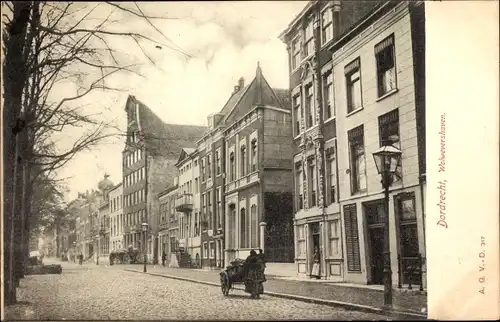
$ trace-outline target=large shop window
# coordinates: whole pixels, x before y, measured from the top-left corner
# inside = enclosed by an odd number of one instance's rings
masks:
[[[360,192],[364,192],[366,189],[366,162],[365,158],[364,135],[364,127],[365,126],[361,125],[353,129],[348,132],[349,149],[350,159],[351,190],[351,193],[354,194]]]
[[[330,257],[341,257],[340,231],[340,222],[339,218],[329,222],[330,225],[329,234]]]
[[[297,240],[298,256],[301,257],[305,257],[306,255],[306,244],[305,229],[304,225],[300,225],[302,226],[297,226],[297,234],[298,232]]]
[[[377,65],[377,71],[378,93],[379,97],[395,89],[396,89],[396,78],[395,57],[394,38],[393,34],[388,37],[376,45],[374,47]]]
[[[379,126],[379,136],[380,146],[387,145],[392,145],[397,148],[401,150],[401,145],[399,131],[399,109],[395,109],[383,115],[378,118]],[[402,167],[401,163],[397,166],[395,174],[393,177],[394,182],[402,180]]]
[[[356,204],[349,205],[345,205],[343,208],[344,216],[344,221],[346,237],[346,250],[348,271],[359,272],[361,271],[360,254],[358,223],[357,215]]]
[[[395,197],[395,206],[397,213],[399,244],[400,268],[402,272],[402,283],[405,284],[410,283],[415,284],[419,283],[418,274],[414,274],[415,268],[419,266],[419,252],[418,229],[415,205],[415,198],[414,193],[404,193]]]

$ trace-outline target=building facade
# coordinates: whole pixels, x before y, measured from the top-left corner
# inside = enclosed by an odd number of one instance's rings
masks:
[[[311,1],[282,34],[282,40],[288,45],[292,94],[294,133],[295,236],[297,273],[310,276],[315,249],[320,255],[321,277],[334,280],[374,284],[381,284],[382,255],[369,248],[381,241],[380,223],[371,221],[381,219],[379,203],[363,203],[383,199],[380,181],[372,157],[367,156],[390,138],[403,150],[403,167],[407,169],[399,180],[401,197],[397,197],[398,183],[392,186],[391,201],[408,209],[422,202],[420,188],[424,172],[425,146],[422,142],[424,107],[417,107],[416,101],[424,102],[419,87],[423,81],[413,82],[417,68],[412,61],[424,59],[416,54],[412,28],[410,9],[414,7],[407,2],[361,1]],[[391,229],[393,281],[398,281],[398,255],[395,229]],[[423,236],[423,208],[408,216],[414,218],[416,235]],[[423,238],[411,237],[412,243],[420,252],[424,251]],[[392,228],[396,226],[394,208],[389,210]],[[399,115],[404,115],[405,125],[395,126]],[[405,146],[399,144],[404,138],[395,137],[404,132]],[[410,257],[418,257],[414,250]],[[391,56],[394,61],[385,62]],[[397,86],[395,79],[402,83]]]
[[[176,210],[175,204],[178,196],[178,178],[175,178],[174,185],[161,192],[158,196],[159,202],[159,230],[158,234],[159,246],[159,253],[160,259],[163,253],[165,252],[167,263],[170,263],[171,255],[176,253],[178,249],[179,239],[179,214]]]
[[[199,160],[198,151],[194,148],[182,148],[178,161],[176,164],[178,171],[178,195],[175,204],[175,209],[179,214],[178,218],[179,232],[178,247],[179,255],[183,259],[179,258],[179,265],[182,267],[200,267],[202,258],[201,241],[201,231],[200,227],[202,219],[200,217],[200,194],[199,189],[200,167],[199,163],[205,160]],[[204,164],[200,165],[203,169]]]
[[[125,247],[125,245],[123,242],[123,208],[122,204],[123,196],[123,188],[122,183],[119,183],[109,191],[109,206],[110,228],[110,242],[109,249],[113,251],[121,249]]]
[[[171,184],[177,173],[176,163],[182,147],[192,148],[205,131],[206,127],[186,125],[166,124],[144,104],[132,96],[128,97],[125,108],[127,115],[127,137],[123,154],[123,209],[125,225],[124,232],[125,244],[140,247],[145,242],[149,260],[158,264],[158,231],[159,205],[158,194],[166,189],[166,184]],[[148,223],[148,232],[142,232],[142,222]]]
[[[291,115],[288,97],[288,91],[271,88],[263,76],[261,68],[257,66],[255,78],[246,86],[241,78],[221,112],[209,117],[209,131],[198,143],[201,165],[201,205],[203,222],[202,239],[204,258],[208,257],[205,266],[222,267],[236,258],[247,258],[251,249],[263,248],[269,262],[293,262],[292,184]]]
[[[388,3],[378,8],[357,31],[347,35],[345,40],[332,45],[333,61],[333,78],[337,80],[334,95],[337,109],[339,158],[340,205],[344,221],[345,266],[344,279],[348,281],[371,284],[383,284],[384,218],[389,215],[389,235],[393,284],[421,284],[411,271],[411,267],[420,266],[425,272],[425,264],[418,263],[419,258],[425,258],[424,219],[425,179],[425,100],[422,94],[425,69],[424,7],[422,2],[402,2]],[[372,154],[380,147],[389,144],[402,150],[402,158],[393,179],[389,197],[389,210],[385,211],[383,190]],[[426,277],[423,273],[424,286]]]
[[[75,247],[77,254],[81,253],[86,258],[90,257],[95,253],[96,238],[95,238],[97,230],[96,228],[98,207],[101,202],[102,198],[100,191],[91,189],[93,190],[78,194],[77,203],[74,208],[76,212],[76,243]]]

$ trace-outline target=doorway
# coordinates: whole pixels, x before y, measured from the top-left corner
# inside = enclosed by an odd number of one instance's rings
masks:
[[[384,249],[385,229],[384,227],[385,213],[382,200],[376,200],[378,201],[363,204],[368,231],[368,240],[367,251],[369,258],[368,262],[370,275],[368,279],[368,284],[384,285]]]
[[[319,222],[314,222],[316,223],[310,223],[311,241],[311,246],[309,250],[309,272],[312,272],[312,268],[314,263],[314,258],[315,250],[321,251],[320,250],[320,235]]]

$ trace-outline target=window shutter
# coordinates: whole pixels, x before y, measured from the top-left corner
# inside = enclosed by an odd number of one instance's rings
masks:
[[[360,257],[359,240],[358,226],[356,208],[355,203],[350,205],[345,205],[343,211],[344,209],[344,218],[346,237],[346,245],[347,261],[348,271],[361,271]]]

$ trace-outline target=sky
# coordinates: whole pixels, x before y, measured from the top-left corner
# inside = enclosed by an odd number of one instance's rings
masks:
[[[121,53],[122,57],[142,64],[139,70],[143,77],[130,74],[112,76],[106,84],[122,89],[120,92],[96,91],[77,101],[80,106],[84,106],[85,113],[93,114],[104,121],[111,121],[123,131],[126,125],[125,103],[128,95],[134,95],[149,107],[166,123],[201,125],[207,125],[207,115],[220,111],[240,77],[244,77],[246,85],[253,80],[258,61],[265,77],[273,88],[288,88],[289,79],[287,51],[278,36],[308,2],[302,1],[260,1],[256,2],[173,2],[139,3],[145,15],[165,18],[151,20],[164,35],[159,33],[144,20],[120,10],[115,10],[112,17],[114,21],[109,30],[124,32],[136,32],[158,40],[159,45],[147,41],[141,42],[143,49],[151,59],[147,58],[136,44],[125,36],[108,38],[112,48]],[[95,148],[81,152],[56,175],[64,180],[69,190],[66,197],[69,201],[76,197],[77,193],[95,188],[106,172],[115,185],[122,180],[121,153],[124,147],[123,137],[118,137],[107,141]],[[69,146],[85,130],[69,128],[53,136],[62,151]],[[98,23],[111,12],[111,6],[101,3],[86,20],[88,24]],[[70,95],[76,88],[75,84],[64,83],[53,95],[59,99]],[[134,3],[122,3],[127,8],[137,10]],[[81,12],[87,12],[90,5],[97,5],[87,3]]]

